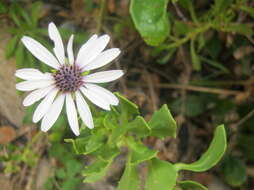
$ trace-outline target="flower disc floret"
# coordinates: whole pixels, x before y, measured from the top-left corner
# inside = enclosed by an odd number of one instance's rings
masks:
[[[53,75],[55,82],[56,87],[58,87],[61,92],[74,92],[78,90],[83,84],[84,83],[82,79],[82,72],[81,70],[78,66],[74,65],[62,65],[58,71]]]

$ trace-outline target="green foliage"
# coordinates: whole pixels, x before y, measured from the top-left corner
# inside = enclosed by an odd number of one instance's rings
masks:
[[[75,190],[82,182],[81,178],[78,176],[81,176],[81,172],[83,168],[83,164],[82,161],[78,160],[76,155],[74,153],[70,148],[70,146],[63,146],[58,142],[54,142],[56,143],[53,143],[49,150],[49,155],[53,158],[55,158],[60,161],[61,165],[62,166],[58,168],[54,168],[54,172],[44,185],[45,190],[51,190],[55,189],[55,184],[57,183],[58,188],[60,188],[64,190]]]
[[[121,178],[118,185],[117,190],[129,190],[127,189],[135,190],[139,190],[140,188],[140,182],[136,167],[136,165],[132,165],[128,164],[125,168],[125,170],[122,177]]]
[[[123,146],[128,149],[128,159],[125,165],[125,169],[117,188],[119,190],[142,189],[137,170],[139,165],[144,163],[148,163],[148,175],[144,187],[146,190],[159,189],[172,190],[176,185],[176,180],[179,170],[189,170],[198,172],[207,170],[216,164],[222,156],[226,148],[226,139],[224,125],[217,127],[213,140],[207,152],[197,161],[191,164],[179,163],[173,164],[169,162],[160,160],[157,156],[158,151],[148,148],[142,141],[143,137],[155,136],[161,138],[170,137],[175,138],[176,134],[176,123],[168,109],[167,105],[163,105],[160,109],[153,114],[149,122],[146,122],[142,116],[138,115],[138,111],[137,106],[117,93],[120,100],[120,106],[116,109],[112,107],[111,111],[100,115],[101,119],[96,120],[94,129],[90,130],[86,128],[82,131],[80,137],[73,139],[64,140],[71,143],[76,153],[79,154],[92,155],[95,159],[95,161],[86,166],[82,173],[85,178],[84,182],[89,183],[93,183],[103,178],[106,174],[114,160],[121,152]],[[182,186],[197,186],[200,190],[203,186],[194,182],[182,182]]]
[[[159,151],[153,150],[152,150],[147,147],[142,143],[141,142],[139,143],[135,141],[134,140],[134,139],[129,138],[128,141],[128,146],[130,150],[130,157],[129,164],[137,165],[138,164],[156,157],[158,152]]]
[[[223,125],[221,125],[217,127],[215,132],[214,137],[208,149],[200,158],[200,159],[195,162],[190,164],[180,163],[175,164],[177,171],[182,170],[188,170],[192,171],[199,172],[205,171],[209,169],[218,163],[218,162],[222,157],[226,149],[226,135],[225,130]]]
[[[154,158],[148,162],[148,174],[147,181],[145,185],[145,190],[152,190],[156,189],[165,190],[173,189],[173,188],[176,184],[177,172],[175,169],[175,168],[171,163]]]
[[[168,105],[163,105],[160,110],[156,111],[153,115],[151,119],[148,123],[152,130],[151,136],[156,136],[160,138],[163,138],[167,136],[176,137],[176,123],[171,114],[167,106]]]
[[[202,185],[197,182],[189,180],[185,180],[187,181],[182,181],[178,182],[178,183],[183,190],[208,190],[208,188],[206,188],[206,187]]]
[[[222,172],[227,183],[231,185],[232,186],[240,186],[247,180],[247,176],[245,164],[242,161],[235,157],[231,156],[227,156],[224,160],[221,168]]]
[[[145,42],[150,45],[155,46],[159,45],[160,44],[167,38],[169,33],[170,27],[167,11],[167,6],[168,0],[145,0],[147,1],[139,0],[131,0],[130,11],[132,18],[134,22],[135,26],[140,33]]]
[[[38,28],[40,16],[42,9],[43,4],[39,1],[32,3],[29,13],[28,11],[24,9],[22,5],[16,2],[12,3],[12,5],[8,8],[8,12],[7,12],[11,20],[14,24],[14,26],[13,27],[9,27],[5,30],[12,35],[12,37],[7,44],[5,52],[6,57],[9,58],[13,56],[17,57],[16,58],[18,68],[21,68],[25,66],[30,66],[34,64],[34,59],[29,59],[29,54],[25,49],[23,45],[20,41],[21,39],[24,35],[28,35],[34,37],[36,36],[38,39],[42,39],[46,35]],[[24,64],[24,60],[26,60],[25,62]]]
[[[131,0],[130,13],[136,28],[141,35],[144,41],[149,45],[154,46],[158,46],[160,52],[163,57],[159,56],[157,63],[165,63],[169,62],[175,52],[183,45],[185,45],[189,47],[192,65],[194,70],[199,71],[202,69],[202,65],[208,62],[203,60],[209,60],[208,64],[217,61],[215,60],[211,60],[210,61],[204,50],[210,45],[209,40],[215,36],[220,41],[216,36],[221,33],[231,33],[246,36],[250,36],[254,34],[253,29],[249,23],[239,23],[237,19],[240,11],[243,11],[252,17],[254,16],[254,10],[252,7],[248,6],[249,2],[244,0],[243,1],[231,0],[214,0],[213,2],[199,3],[193,3],[196,1],[190,0],[181,0],[175,1],[161,0],[155,1],[151,0],[147,1],[137,0]],[[168,18],[169,11],[167,11],[175,8],[171,5],[179,6],[176,10],[176,15],[171,14]],[[215,68],[223,68],[222,62],[217,64],[211,64],[209,65]],[[198,7],[199,4],[204,5],[208,10],[204,11]],[[219,52],[219,49],[213,47],[213,51]],[[172,9],[166,9],[169,5]],[[169,23],[173,23],[172,27],[170,27]],[[164,42],[167,37],[168,41]],[[210,35],[206,34],[210,31]],[[169,32],[171,28],[172,33]],[[202,56],[205,59],[201,59]]]

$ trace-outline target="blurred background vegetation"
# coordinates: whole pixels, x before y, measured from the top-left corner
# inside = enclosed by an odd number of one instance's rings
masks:
[[[178,140],[168,138],[163,141],[153,138],[144,139],[146,144],[159,150],[161,159],[168,160],[172,162],[179,161],[190,162],[197,159],[207,147],[211,139],[215,126],[224,122],[227,128],[229,145],[223,161],[209,172],[200,174],[182,173],[182,178],[194,179],[214,190],[234,189],[249,190],[254,189],[254,79],[253,75],[254,41],[253,36],[254,0],[213,0],[209,1],[197,0],[49,0],[42,1],[22,0],[0,0],[0,7],[0,121],[0,187],[5,190],[14,189],[76,190],[81,189],[89,190],[114,189],[123,171],[123,158],[118,160],[105,180],[95,184],[82,184],[83,177],[80,170],[93,159],[75,155],[69,144],[64,143],[64,139],[72,136],[68,128],[65,116],[60,117],[55,125],[48,134],[40,133],[38,127],[31,122],[34,106],[28,107],[25,111],[20,104],[23,94],[17,95],[14,85],[15,81],[13,74],[16,68],[34,67],[46,72],[49,68],[34,58],[25,48],[20,40],[22,36],[27,35],[33,37],[47,47],[52,49],[52,44],[48,37],[47,30],[48,23],[52,21],[56,23],[65,42],[71,34],[75,34],[75,52],[94,33],[101,34],[108,33],[111,37],[110,47],[119,47],[122,51],[119,59],[112,64],[112,68],[125,69],[126,75],[118,82],[108,87],[114,90],[118,91],[139,105],[143,114],[147,118],[164,103],[167,103],[178,123]]]

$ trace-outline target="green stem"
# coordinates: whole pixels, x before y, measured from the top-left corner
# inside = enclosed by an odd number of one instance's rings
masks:
[[[209,24],[205,24],[203,27],[202,25],[198,28],[194,30],[195,31],[189,33],[183,38],[173,43],[172,43],[165,47],[167,49],[175,48],[178,47],[192,39],[196,38],[196,37],[198,34],[206,32],[208,30],[214,26],[210,23],[207,23]]]

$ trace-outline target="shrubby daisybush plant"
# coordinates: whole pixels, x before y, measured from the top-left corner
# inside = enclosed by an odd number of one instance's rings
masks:
[[[68,58],[66,61],[64,47],[59,33],[54,23],[49,23],[49,35],[54,44],[54,52],[55,56],[51,53],[39,43],[31,38],[26,36],[21,39],[28,50],[41,61],[55,69],[52,73],[43,73],[38,70],[29,68],[21,69],[16,72],[16,76],[27,81],[17,83],[17,89],[24,91],[33,91],[24,99],[23,106],[28,106],[42,99],[33,116],[33,121],[37,122],[42,119],[41,125],[41,129],[45,131],[49,130],[53,125],[57,119],[62,109],[65,102],[68,121],[71,128],[75,135],[79,135],[78,138],[64,140],[72,144],[76,154],[89,155],[94,157],[94,161],[83,169],[84,182],[89,183],[95,182],[103,178],[106,174],[115,158],[120,155],[123,147],[128,150],[124,173],[123,173],[116,190],[138,190],[142,189],[149,190],[171,190],[200,189],[206,190],[207,188],[196,182],[188,180],[177,180],[180,170],[188,170],[196,172],[202,172],[207,170],[214,166],[222,157],[226,149],[226,137],[225,130],[223,125],[218,126],[215,131],[214,137],[207,151],[196,162],[190,163],[171,163],[167,161],[160,160],[158,156],[158,151],[149,148],[144,144],[142,140],[147,137],[151,136],[163,139],[166,137],[176,138],[177,125],[166,104],[164,105],[152,115],[151,119],[147,121],[141,116],[137,105],[122,96],[118,93],[113,94],[104,88],[96,84],[114,81],[123,75],[123,71],[119,70],[106,71],[90,74],[88,71],[101,67],[105,65],[117,57],[120,53],[119,49],[115,48],[103,51],[109,40],[109,36],[105,35],[101,36],[93,35],[80,49],[75,59],[72,48],[73,44],[73,36],[70,37],[67,47],[67,52]],[[99,107],[107,111],[97,111],[96,117],[92,118],[92,115],[84,97]],[[141,179],[138,170],[138,165],[145,163],[148,169],[145,183],[141,183]],[[77,111],[81,119],[87,127],[79,131]]]
[[[78,109],[79,116],[89,129],[94,127],[92,116],[89,108],[83,96],[83,95],[96,105],[101,108],[106,110],[110,110],[110,105],[118,105],[118,98],[112,93],[104,88],[95,84],[100,83],[110,82],[119,78],[123,75],[123,70],[116,70],[104,71],[91,74],[82,74],[89,71],[103,66],[107,64],[117,57],[120,53],[119,48],[114,48],[103,51],[111,38],[107,35],[99,36],[93,35],[80,49],[75,60],[73,52],[73,40],[74,36],[72,35],[68,41],[67,50],[68,59],[65,58],[65,52],[63,43],[60,35],[54,23],[50,23],[48,27],[49,38],[54,42],[55,47],[53,49],[55,56],[37,41],[27,36],[22,37],[22,42],[31,53],[38,59],[56,70],[52,73],[43,73],[36,69],[27,68],[18,70],[16,72],[16,76],[27,81],[18,83],[16,86],[17,89],[23,91],[32,91],[23,101],[23,106],[29,106],[43,98],[44,98],[35,110],[33,117],[33,122],[39,122],[42,118],[41,127],[41,131],[48,131],[53,125],[60,114],[65,102],[68,121],[73,133],[78,136],[80,134],[77,113]]]

